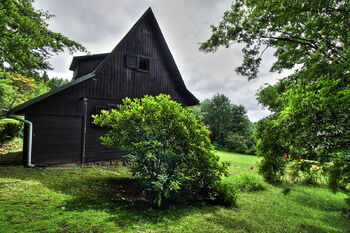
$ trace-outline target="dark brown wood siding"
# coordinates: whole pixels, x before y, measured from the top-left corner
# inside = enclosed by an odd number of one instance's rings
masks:
[[[95,58],[88,60],[79,62],[79,61],[77,62],[76,75],[74,76],[79,77],[80,77],[89,73],[93,72],[96,67],[105,59],[103,58]]]
[[[100,137],[106,134],[108,130],[107,128],[102,128],[97,126],[92,123],[93,119],[91,116],[98,113],[98,109],[108,109],[111,105],[115,105],[120,103],[120,101],[100,100],[93,100],[89,99],[91,100],[87,100],[87,113],[86,136],[86,143],[85,162],[91,162],[101,160],[107,160],[120,158],[128,153],[126,153],[115,148],[110,148],[102,145],[101,142]]]
[[[81,117],[57,116],[31,115],[27,117],[33,124],[32,164],[51,164],[73,162],[80,162],[82,153],[82,133],[83,118]]]
[[[175,100],[185,104],[185,101],[183,97],[177,89],[173,75],[165,61],[159,43],[151,26],[147,21],[142,21],[137,27],[130,31],[126,37],[119,43],[117,49],[110,54],[108,59],[100,70],[96,74],[96,84],[90,90],[89,97],[96,99],[105,99],[118,100],[126,97],[135,98],[140,98],[147,94],[149,95],[168,94]],[[125,67],[125,55],[144,56],[150,58],[150,69],[149,73]],[[144,30],[151,33],[145,35]]]
[[[84,87],[87,84],[81,83],[71,87],[50,97],[45,99],[30,106],[22,111],[26,114],[33,115],[49,115],[72,116],[83,116],[84,112],[82,100],[86,94],[86,91]],[[93,80],[87,80],[84,82],[93,82]]]

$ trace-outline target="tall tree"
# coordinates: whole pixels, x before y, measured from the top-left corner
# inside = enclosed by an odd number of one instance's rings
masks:
[[[44,71],[41,77],[41,78],[44,82],[48,82],[49,81],[49,77],[46,71]]]
[[[254,145],[252,137],[251,123],[248,118],[244,107],[240,105],[236,105],[232,104],[229,98],[222,94],[216,94],[212,99],[203,101],[200,106],[203,119],[209,126],[210,130],[212,131],[211,138],[214,143],[219,147],[228,149],[232,150],[236,152],[247,152],[252,149]]]
[[[235,70],[239,73],[245,75],[250,79],[255,78],[261,61],[261,57],[265,50],[272,46],[277,61],[271,66],[271,71],[295,68],[294,74],[283,79],[274,86],[268,86],[260,91],[258,98],[261,103],[272,111],[272,115],[264,119],[259,123],[258,130],[259,143],[258,152],[266,158],[262,162],[273,171],[267,177],[281,172],[273,169],[279,168],[270,161],[281,162],[276,158],[286,152],[298,157],[302,154],[315,159],[328,160],[335,156],[344,156],[350,152],[350,71],[349,67],[350,59],[350,5],[347,1],[339,0],[330,1],[322,0],[297,0],[293,1],[281,0],[272,1],[266,0],[242,0],[233,2],[230,10],[224,13],[223,19],[218,26],[212,26],[212,36],[201,45],[201,50],[208,52],[215,52],[220,45],[228,47],[233,43],[245,43],[243,50],[244,57],[242,65]]]
[[[32,4],[34,0],[2,0],[0,4],[0,68],[4,69],[11,72],[29,75],[31,73],[37,70],[43,70],[52,68],[48,60],[53,55],[62,52],[66,49],[72,53],[76,51],[82,51],[86,52],[86,50],[81,44],[69,39],[60,33],[54,32],[48,29],[47,20],[54,16],[45,11],[35,9]]]
[[[35,84],[35,80],[36,79],[17,74],[10,75],[6,74],[0,80],[0,109],[8,109],[27,100],[34,92],[36,87]]]
[[[46,82],[48,86],[51,90],[52,90],[57,88],[65,84],[69,83],[69,80],[61,78],[55,77],[50,79]]]
[[[279,71],[292,68],[296,65],[302,65],[302,69],[306,69],[316,63],[339,64],[343,64],[349,61],[350,51],[349,46],[350,9],[350,5],[347,1],[341,0],[327,1],[329,0],[309,0],[311,1],[297,0],[294,1],[282,0],[271,1],[267,0],[241,0],[239,1],[234,1],[230,10],[225,12],[223,19],[218,26],[212,26],[212,35],[209,40],[201,44],[200,49],[207,52],[214,52],[221,46],[229,47],[232,43],[241,43],[246,44],[242,50],[244,57],[242,65],[236,69],[237,72],[250,78],[256,77],[261,60],[262,53],[269,47],[273,47],[277,60],[270,69],[273,71]],[[349,67],[344,65],[343,69]]]

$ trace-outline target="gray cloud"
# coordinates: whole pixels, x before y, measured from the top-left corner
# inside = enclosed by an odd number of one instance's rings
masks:
[[[246,78],[237,75],[233,70],[242,62],[241,45],[235,45],[228,49],[223,48],[213,54],[206,54],[198,51],[199,42],[204,42],[211,34],[209,25],[218,23],[222,17],[224,11],[230,8],[230,1],[222,0],[194,0],[190,1],[182,0],[173,1],[167,0],[139,0],[135,1],[115,0],[63,0],[57,1],[37,0],[34,6],[47,10],[56,16],[48,22],[51,29],[62,33],[70,38],[79,42],[86,46],[91,53],[101,53],[111,51],[147,8],[151,6],[180,70],[188,89],[192,91],[200,100],[211,97],[217,93],[222,93],[228,96],[234,104],[240,104],[246,107],[250,120],[255,121],[269,114],[267,110],[261,109],[256,100],[256,92],[263,83],[275,83],[278,78],[287,75],[288,71],[278,75],[268,71],[275,58],[272,54],[272,50],[266,52],[263,57],[262,71],[257,79],[248,82]],[[51,62],[55,69],[49,72],[50,77],[59,77],[70,78],[72,74],[68,69],[73,55],[65,53],[52,57]]]

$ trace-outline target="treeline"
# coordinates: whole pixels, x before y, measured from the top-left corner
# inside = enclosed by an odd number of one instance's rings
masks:
[[[55,78],[49,79],[47,73],[40,74],[36,72],[32,74],[27,76],[19,74],[12,73],[4,72],[0,74],[0,109],[9,109],[25,102],[40,95],[56,88],[65,84],[69,82],[68,80],[61,78]]]
[[[212,142],[218,149],[222,149],[234,152],[251,154],[255,154],[255,145],[256,141],[254,135],[254,124],[248,118],[246,110],[242,105],[238,105],[232,104],[229,98],[222,94],[216,94],[213,98],[202,101],[200,105],[193,107],[195,114],[200,116],[205,124],[208,126],[211,131],[210,137]]]
[[[40,95],[45,93],[69,82],[68,80],[60,78],[54,78],[50,79],[45,71],[43,74],[35,73],[30,76],[21,75],[8,72],[0,72],[0,117],[6,114],[1,110],[8,110],[14,107]],[[6,143],[17,137],[22,137],[23,123],[15,120],[7,119],[0,119],[0,148]]]
[[[262,0],[260,1],[233,1],[230,10],[226,11],[222,20],[217,26],[212,26],[212,35],[207,41],[201,44],[201,50],[207,52],[216,52],[220,46],[227,47],[237,43],[242,44],[243,62],[235,69],[239,74],[247,76],[249,80],[257,77],[263,54],[267,49],[272,48],[276,59],[270,70],[279,72],[289,69],[293,69],[293,73],[286,77],[281,78],[276,84],[264,86],[257,94],[258,100],[263,106],[271,111],[271,115],[257,122],[257,154],[263,157],[259,169],[265,180],[271,183],[281,182],[286,172],[286,160],[309,160],[316,161],[318,166],[326,166],[332,164],[328,170],[328,185],[334,191],[342,191],[350,194],[350,71],[349,67],[350,55],[350,33],[349,29],[350,21],[350,4],[346,1],[341,0],[331,1],[288,1],[280,0],[274,1]]]

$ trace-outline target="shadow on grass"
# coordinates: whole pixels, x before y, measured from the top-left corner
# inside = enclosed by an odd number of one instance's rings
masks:
[[[130,178],[129,174],[121,172],[119,173],[114,170],[92,169],[59,170],[37,169],[31,169],[20,167],[4,167],[4,169],[0,169],[0,178],[9,178],[23,180],[31,180],[39,182],[47,188],[58,193],[68,194],[70,197],[58,205],[60,209],[64,207],[65,211],[79,212],[83,212],[92,210],[105,212],[110,214],[109,220],[114,222],[121,226],[132,225],[140,221],[153,224],[158,224],[164,226],[179,221],[184,217],[200,212],[206,214],[215,212],[219,207],[206,204],[204,209],[202,203],[192,203],[188,198],[187,200],[180,198],[174,202],[171,202],[162,209],[155,209],[153,201],[155,194],[145,187],[138,180]]]
[[[328,233],[331,231],[327,230],[323,229],[323,228],[308,224],[300,224],[298,227],[298,232],[311,232],[324,233]]]
[[[293,189],[292,188],[292,193],[291,200],[300,205],[302,205],[309,208],[317,209],[321,211],[340,211],[343,206],[344,206],[344,202],[340,200],[336,201],[333,199],[328,198],[317,195],[317,194],[301,190],[293,191]],[[312,195],[312,198],[310,198],[310,195]]]
[[[212,222],[217,225],[219,225],[229,232],[243,232],[242,229],[245,232],[256,232],[256,230],[252,224],[253,223],[250,223],[246,220],[242,219],[238,219],[235,215],[230,215],[230,216],[223,214],[215,212],[211,216],[206,218],[206,220]]]
[[[117,223],[119,226],[124,227],[130,226],[138,222],[145,222],[149,224],[158,224],[164,226],[171,225],[185,217],[199,211],[204,214],[213,213],[218,207],[207,205],[205,209],[199,202],[190,204],[184,202],[172,200],[168,202],[160,209],[155,207],[154,203],[155,193],[145,187],[139,180],[130,178],[114,178],[112,179],[106,179],[102,182],[106,184],[104,188],[95,193],[74,195],[73,199],[70,200],[63,203],[67,211],[78,211],[95,210],[109,212],[112,216],[107,220]]]
[[[154,195],[151,191],[143,186],[138,180],[130,178],[102,178],[98,180],[90,180],[91,183],[96,183],[103,184],[103,186],[91,186],[90,192],[76,193],[71,200],[64,204],[67,210],[83,211],[87,209],[110,211],[114,212],[120,209],[124,209],[141,208],[147,209],[152,207],[152,199]]]
[[[125,172],[116,173],[116,170],[96,169],[89,168],[65,170],[58,170],[38,168],[25,168],[21,166],[5,166],[0,168],[0,178],[10,178],[22,180],[33,180],[39,182],[45,187],[57,192],[72,195],[74,196],[80,194],[93,194],[106,189],[114,184],[107,183],[112,179],[117,178],[123,178],[127,179],[129,176],[126,169],[118,169]]]

